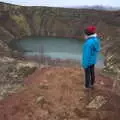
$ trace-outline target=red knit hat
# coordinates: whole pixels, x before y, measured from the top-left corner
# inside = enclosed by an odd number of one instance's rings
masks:
[[[94,26],[88,26],[84,31],[86,35],[92,35],[92,34],[96,33],[96,27]]]

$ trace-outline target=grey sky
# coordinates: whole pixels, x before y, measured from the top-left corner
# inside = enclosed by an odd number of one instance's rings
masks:
[[[28,5],[33,6],[31,5],[35,6],[39,6],[37,5],[42,6],[54,6],[52,7],[57,6],[63,7],[66,6],[72,6],[87,5],[102,5],[115,6],[120,7],[120,0],[0,0],[0,2],[15,3],[13,4],[25,5],[30,6]]]

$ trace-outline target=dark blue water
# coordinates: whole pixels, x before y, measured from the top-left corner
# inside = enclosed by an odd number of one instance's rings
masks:
[[[65,59],[71,59],[79,61],[81,61],[82,48],[83,42],[83,41],[75,39],[61,38],[42,37],[29,37],[31,38],[26,38],[19,41],[17,41],[17,45],[22,47],[21,48],[24,50],[24,56],[33,56],[37,55],[44,54],[44,56],[48,56],[54,59],[56,58]],[[97,66],[99,67],[103,67],[103,63],[104,57],[100,54],[99,53]]]

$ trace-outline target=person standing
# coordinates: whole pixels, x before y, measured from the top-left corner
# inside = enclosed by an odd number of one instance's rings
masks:
[[[92,88],[95,82],[95,65],[97,61],[97,57],[99,52],[100,52],[101,47],[100,46],[100,40],[96,33],[96,27],[94,26],[88,26],[84,31],[85,43],[83,44],[82,59],[82,65],[84,69],[85,73],[85,87],[88,88]]]

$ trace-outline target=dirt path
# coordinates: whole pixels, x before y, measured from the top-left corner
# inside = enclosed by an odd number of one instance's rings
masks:
[[[97,81],[94,89],[89,90],[85,90],[83,85],[84,83],[83,72],[78,68],[61,68],[57,67],[59,68],[43,68],[42,70],[38,70],[32,75],[25,79],[25,89],[11,96],[0,102],[0,120],[119,120],[120,114],[120,107],[119,100],[120,102],[120,97],[113,92],[112,91],[113,82],[109,79],[102,76],[97,75]]]

